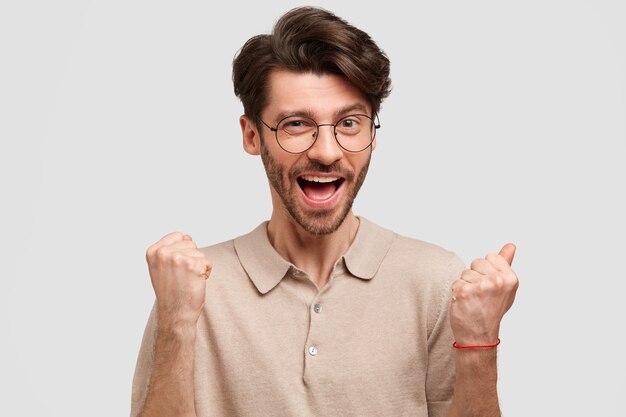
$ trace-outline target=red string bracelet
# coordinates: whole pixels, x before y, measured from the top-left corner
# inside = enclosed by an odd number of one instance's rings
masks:
[[[466,346],[458,345],[455,341],[452,346],[456,349],[482,349],[493,348],[497,347],[500,343],[501,342],[499,338],[495,344],[489,345],[470,345]]]

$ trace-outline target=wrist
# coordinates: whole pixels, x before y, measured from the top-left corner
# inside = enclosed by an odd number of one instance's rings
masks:
[[[157,323],[158,329],[167,332],[175,332],[188,331],[196,328],[199,317],[199,313],[194,311],[186,310],[182,311],[164,307],[165,306],[157,306]]]
[[[453,328],[453,334],[456,346],[497,346],[500,340],[499,337],[499,329],[497,328],[488,331],[480,332],[474,331],[470,332],[466,331],[459,331],[455,332]]]
[[[188,321],[166,321],[159,321],[157,328],[157,334],[159,338],[175,340],[184,340],[192,338],[195,339],[197,328],[196,323]]]
[[[456,353],[455,358],[457,373],[464,373],[476,375],[485,372],[489,372],[491,368],[495,369],[497,361],[497,349],[463,349],[461,350],[455,350]]]
[[[468,345],[457,343],[456,341],[451,345],[456,349],[495,349],[500,343],[501,342],[499,338],[497,338],[497,342],[489,344],[474,344]]]

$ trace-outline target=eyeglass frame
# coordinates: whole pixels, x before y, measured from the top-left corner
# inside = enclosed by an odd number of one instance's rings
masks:
[[[333,124],[318,124],[317,121],[310,117],[306,116],[300,116],[296,114],[287,116],[284,117],[277,122],[276,127],[269,126],[266,122],[261,119],[260,120],[266,127],[275,133],[275,137],[278,144],[281,149],[290,154],[301,154],[306,152],[313,147],[319,136],[319,128],[322,126],[333,126],[333,134],[338,145],[344,150],[351,153],[359,153],[371,146],[376,136],[376,131],[381,127],[378,114],[375,114],[373,118],[365,114],[360,114],[350,114],[343,117]],[[299,152],[293,152],[285,149],[278,138],[278,126],[285,120],[293,117],[302,117],[310,120],[314,122],[316,126],[316,133],[315,138],[309,147]],[[347,149],[342,145],[337,136],[337,125],[342,121],[352,116],[364,116],[370,120],[374,129],[370,142],[362,149],[355,151]]]

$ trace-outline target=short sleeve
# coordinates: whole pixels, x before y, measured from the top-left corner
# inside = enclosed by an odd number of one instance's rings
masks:
[[[455,353],[452,347],[453,337],[450,325],[450,316],[449,312],[451,299],[451,284],[458,279],[466,266],[457,255],[452,254],[448,267],[448,276],[442,287],[439,300],[438,314],[428,338],[428,364],[426,380],[426,394],[429,417],[445,417],[451,404],[454,391],[455,369]]]
[[[156,302],[150,314],[144,333],[136,365],[132,387],[131,408],[130,417],[137,417],[142,410],[147,394],[152,371],[153,364],[157,329]]]

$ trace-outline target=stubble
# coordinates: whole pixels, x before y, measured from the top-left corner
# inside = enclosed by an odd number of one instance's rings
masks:
[[[317,235],[325,235],[333,233],[341,226],[351,209],[354,201],[365,179],[371,158],[371,153],[366,163],[357,175],[355,180],[355,173],[342,167],[340,163],[325,165],[311,161],[304,166],[299,166],[292,168],[285,177],[285,169],[269,152],[262,139],[261,150],[261,156],[269,182],[279,196],[285,208],[294,221],[310,234]],[[296,201],[296,194],[299,190],[293,190],[292,187],[298,187],[297,183],[290,180],[307,171],[328,172],[341,172],[350,188],[347,199],[343,204],[338,213],[334,215],[335,209],[309,210],[305,212],[298,205]]]

